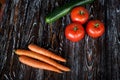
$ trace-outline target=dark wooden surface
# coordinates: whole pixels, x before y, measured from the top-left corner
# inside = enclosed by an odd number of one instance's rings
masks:
[[[120,0],[95,0],[95,2],[91,4],[86,5],[85,7],[89,10],[90,14],[90,19],[99,19],[105,23],[105,27],[106,29],[105,34],[101,37],[97,39],[93,39],[86,34],[84,39],[76,43],[71,42],[65,38],[64,33],[65,26],[71,22],[69,16],[69,14],[60,19],[54,23],[50,25],[46,24],[45,21],[45,17],[46,15],[57,7],[69,2],[71,0],[7,0],[2,20],[0,23],[0,80],[120,80]],[[18,56],[14,54],[13,50],[18,48],[27,49],[27,45],[31,43],[34,43],[38,45],[54,52],[58,55],[59,55],[67,59],[67,63],[60,63],[71,68],[71,72],[65,72],[62,74],[58,74],[53,72],[36,69],[30,67],[22,64],[18,61]]]

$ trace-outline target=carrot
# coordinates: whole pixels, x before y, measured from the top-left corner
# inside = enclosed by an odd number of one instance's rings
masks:
[[[33,51],[35,52],[43,55],[51,58],[59,61],[66,62],[66,59],[63,58],[57,55],[50,51],[40,47],[34,44],[30,44],[29,46],[28,44],[28,48]]]
[[[58,73],[62,73],[63,72],[58,69],[46,63],[41,62],[28,57],[24,56],[20,56],[19,59],[20,62],[29,66],[34,67],[32,68],[37,68],[47,70],[53,71]]]
[[[18,49],[14,52],[18,55],[22,55],[26,56],[39,60],[47,63],[61,70],[66,71],[70,71],[70,69],[62,65],[57,63],[57,62],[53,60],[48,57],[45,56],[32,51],[25,50],[21,49]]]

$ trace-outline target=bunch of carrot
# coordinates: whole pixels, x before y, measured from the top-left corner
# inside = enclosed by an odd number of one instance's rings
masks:
[[[34,44],[30,44],[29,46],[28,44],[28,47],[30,50],[19,49],[15,50],[15,52],[18,56],[19,54],[19,61],[22,63],[32,67],[42,69],[56,72],[61,73],[64,71],[69,71],[71,70],[67,67],[60,64],[55,61],[56,60],[63,62],[66,62],[66,59],[65,59],[60,56],[59,56],[48,50],[40,47]]]

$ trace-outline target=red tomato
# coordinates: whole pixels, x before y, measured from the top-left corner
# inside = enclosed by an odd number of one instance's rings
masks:
[[[92,20],[90,21],[89,21],[86,28],[86,33],[87,31],[88,35],[94,38],[98,38],[98,37],[102,36],[105,31],[105,29],[104,25],[101,21],[97,20]]]
[[[83,7],[79,6],[79,7],[72,8],[74,9],[71,11],[70,17],[71,15],[71,20],[74,22],[81,22],[79,23],[83,24],[87,21],[89,17],[89,13],[88,10]]]
[[[65,34],[66,38],[73,42],[76,42],[80,40],[84,37],[85,33],[83,26],[79,23],[72,23],[68,25],[67,25],[65,30]]]

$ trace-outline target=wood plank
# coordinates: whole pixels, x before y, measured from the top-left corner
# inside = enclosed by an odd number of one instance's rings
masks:
[[[86,5],[85,7],[89,10],[90,14],[90,19],[98,19],[104,22],[106,30],[104,35],[98,39],[94,39],[90,37],[86,34],[84,39],[79,42],[75,43],[74,43],[70,41],[65,38],[64,33],[65,26],[71,22],[70,18],[68,14],[60,19],[54,23],[50,25],[49,25],[45,23],[45,17],[46,15],[57,7],[62,5],[71,1],[72,0],[7,0],[2,20],[0,23],[0,80],[120,80],[120,21],[120,0],[95,0],[95,2],[91,4]],[[53,72],[35,69],[25,65],[21,64],[18,60],[18,56],[14,54],[13,50],[18,48],[27,49],[27,45],[31,43],[34,43],[38,45],[54,52],[58,55],[59,55],[67,59],[67,63],[60,63],[71,68],[71,72],[66,72],[62,74],[58,74]]]

